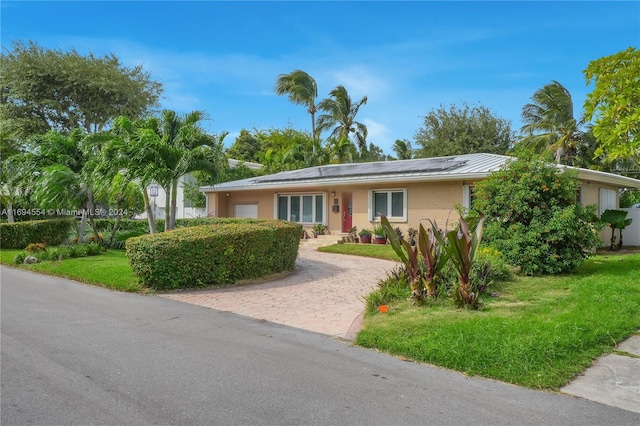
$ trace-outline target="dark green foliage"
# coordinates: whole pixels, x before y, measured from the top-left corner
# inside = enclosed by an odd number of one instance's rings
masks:
[[[489,248],[485,248],[479,247],[477,255],[471,270],[471,283],[472,289],[475,293],[480,294],[486,292],[487,288],[496,282],[506,281],[512,278],[512,274],[510,268],[504,261],[501,254],[497,251]]]
[[[628,208],[635,204],[640,204],[640,189],[628,189],[620,195],[620,208]]]
[[[122,219],[120,222],[119,231],[136,231],[142,233],[149,233],[149,228],[148,223],[145,219],[139,220],[126,219]],[[95,219],[96,228],[98,232],[109,232],[113,227],[115,225],[116,219]]]
[[[126,243],[127,256],[134,272],[145,286],[162,290],[233,283],[237,280],[255,278],[274,273],[294,270],[302,229],[300,225],[279,221],[243,220],[244,221],[218,219],[217,225],[196,226],[162,233],[131,238]]]
[[[481,105],[470,107],[466,102],[460,107],[452,105],[447,109],[442,105],[438,108],[431,111],[424,117],[424,125],[416,132],[415,139],[417,147],[413,150],[414,158],[424,158],[467,154],[480,152],[484,153],[505,154],[513,143],[514,139],[510,121],[495,117],[489,109]]]
[[[118,114],[133,117],[142,116],[158,103],[162,88],[161,84],[151,80],[150,75],[140,65],[132,68],[123,66],[117,57],[112,54],[101,57],[90,54],[85,56],[72,49],[65,51],[44,48],[31,41],[27,44],[16,40],[10,48],[3,48],[0,64],[0,87],[4,88],[0,107],[2,114],[1,126],[4,133],[25,139],[32,135],[44,133],[50,130],[58,130],[65,133],[79,127],[88,132],[99,131],[107,127]]]
[[[241,223],[253,223],[257,220],[249,219],[212,218],[185,218],[181,219],[176,219],[176,228],[182,228],[194,226],[198,226],[212,224]],[[119,227],[119,231],[133,231],[143,233],[149,233],[149,229],[148,222],[144,219],[137,220],[135,219],[122,219]],[[95,221],[96,227],[99,232],[106,232],[110,231],[115,223],[116,219],[96,219]],[[164,223],[163,219],[157,219],[156,223],[160,229],[164,229]]]
[[[4,249],[23,249],[32,243],[44,243],[50,246],[58,245],[64,242],[73,222],[69,219],[55,220],[30,221],[11,223],[0,223],[0,247]]]
[[[502,253],[507,263],[521,267],[522,273],[529,275],[552,274],[574,270],[601,244],[597,232],[595,206],[584,207],[576,204],[576,191],[580,183],[574,171],[558,169],[555,165],[536,160],[514,160],[476,185],[476,199],[474,209],[487,217],[485,236],[487,244]]]
[[[600,220],[611,228],[612,232],[611,243],[610,250],[618,250],[622,248],[623,241],[622,238],[622,230],[628,226],[632,223],[632,219],[626,219],[628,212],[621,210],[616,210],[606,209],[602,214]],[[619,230],[619,240],[617,244],[616,243],[615,229]]]
[[[262,146],[260,139],[254,134],[245,129],[242,129],[237,137],[226,153],[229,158],[241,161],[255,162],[259,162],[259,156]]]
[[[125,244],[127,239],[143,235],[148,234],[148,232],[140,232],[135,230],[123,231],[118,230],[112,237],[109,241],[105,241],[105,247],[110,249],[123,250],[125,249]]]
[[[53,261],[71,258],[94,256],[103,254],[104,250],[101,244],[93,243],[74,245],[55,247],[50,247],[46,249],[35,252],[29,252],[28,250],[15,256],[14,261],[17,264],[22,264],[27,256],[32,256],[41,261]]]
[[[370,229],[366,229],[366,228],[359,231],[358,234],[361,237],[369,237],[372,235],[372,231]]]

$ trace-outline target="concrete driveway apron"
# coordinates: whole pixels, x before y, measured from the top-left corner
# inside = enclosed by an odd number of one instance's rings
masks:
[[[383,278],[398,264],[392,261],[319,252],[312,248],[301,247],[294,272],[284,277],[265,282],[234,286],[217,289],[186,291],[160,295],[167,298],[252,317],[350,340],[354,338],[361,325],[361,317],[365,306],[364,297],[374,289],[379,279]]]

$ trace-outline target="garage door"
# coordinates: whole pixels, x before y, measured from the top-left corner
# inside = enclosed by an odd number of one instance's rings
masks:
[[[249,218],[258,219],[258,204],[236,204],[234,207],[234,217],[241,218]]]

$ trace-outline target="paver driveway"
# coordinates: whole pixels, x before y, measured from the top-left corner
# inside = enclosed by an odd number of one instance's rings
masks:
[[[161,295],[167,298],[252,317],[351,340],[359,328],[364,307],[364,296],[374,289],[379,279],[398,264],[392,261],[361,257],[318,252],[313,248],[301,247],[295,271],[286,277],[266,282],[208,290],[185,291]]]

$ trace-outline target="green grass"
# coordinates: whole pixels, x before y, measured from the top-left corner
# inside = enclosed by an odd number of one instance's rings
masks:
[[[332,253],[353,255],[378,258],[399,261],[399,259],[390,245],[376,244],[338,244],[330,246],[320,247],[319,246],[318,251]]]
[[[577,274],[539,278],[523,277],[490,288],[490,292],[498,292],[498,297],[485,298],[485,307],[479,311],[455,309],[449,300],[440,300],[423,307],[414,306],[408,299],[392,304],[388,314],[370,313],[366,315],[363,328],[356,340],[356,344],[381,350],[389,353],[483,377],[491,378],[533,388],[557,390],[587,368],[596,357],[613,351],[613,346],[636,332],[640,326],[640,254],[612,256],[598,256],[591,259],[580,268]]]
[[[102,255],[69,259],[61,261],[44,261],[36,264],[26,265],[14,265],[12,257],[23,251],[19,250],[4,250],[0,251],[0,263],[8,266],[17,267],[21,269],[67,278],[89,284],[96,285],[115,290],[129,292],[140,292],[145,290],[138,282],[137,278],[133,273],[123,251],[111,250]]]

